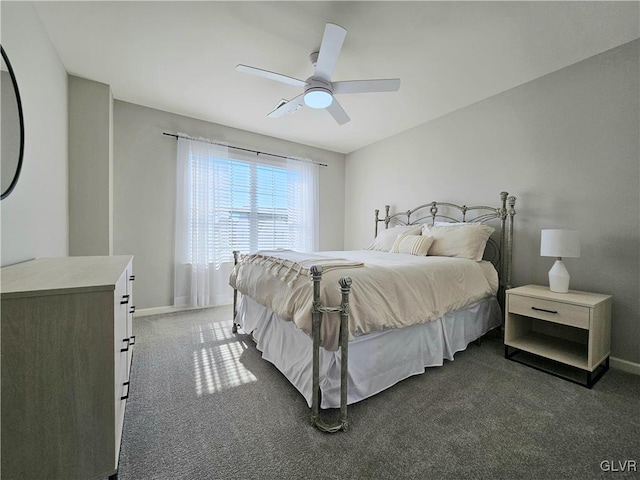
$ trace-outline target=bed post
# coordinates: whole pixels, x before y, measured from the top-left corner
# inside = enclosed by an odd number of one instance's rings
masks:
[[[506,261],[507,263],[505,283],[505,290],[511,289],[513,262],[513,231],[514,217],[516,213],[515,208],[516,196],[511,196],[507,199],[509,207],[508,212],[508,232],[507,255]]]
[[[234,288],[233,299],[233,318],[232,333],[237,333],[237,325],[236,321],[237,311],[237,290],[238,289]],[[239,260],[239,256],[240,252],[237,250],[233,250],[234,264],[234,269],[237,265]]]
[[[312,402],[311,425],[316,426],[319,420],[319,357],[320,329],[322,317],[320,298],[320,283],[322,276],[322,266],[312,266],[310,270],[311,277],[313,284],[312,323],[313,354],[312,363]]]
[[[378,208],[375,211],[375,223],[374,238],[376,238],[378,234],[378,226],[379,222],[385,222],[385,229],[387,229],[389,225],[390,219],[389,214],[390,206],[386,204],[385,209],[385,217],[380,219],[379,214],[380,212]]]
[[[498,299],[503,307],[504,305],[504,295],[507,271],[506,266],[507,262],[506,260],[508,255],[506,250],[507,240],[507,231],[506,227],[507,211],[506,204],[508,193],[504,191],[500,193],[501,207],[499,211],[500,225],[501,226],[500,230],[499,261],[499,286]]]
[[[347,431],[348,426],[347,409],[347,400],[348,362],[348,351],[349,329],[349,296],[352,282],[350,278],[341,278],[339,282],[341,289],[342,298],[340,307],[341,313],[340,341],[341,353],[341,390],[340,423],[343,431]]]
[[[501,207],[498,211],[501,225],[500,240],[500,257],[499,261],[500,277],[500,282],[498,296],[500,303],[504,308],[505,291],[512,287],[513,255],[513,226],[514,222],[516,196],[509,196],[507,192],[501,192],[500,196],[501,200]]]
[[[341,278],[339,282],[341,289],[342,299],[340,307],[326,307],[321,304],[320,297],[320,284],[322,276],[322,266],[311,266],[310,271],[313,284],[312,322],[313,346],[312,373],[312,401],[311,424],[321,430],[330,433],[334,433],[340,430],[346,431],[348,427],[347,406],[348,355],[348,341],[349,329],[348,325],[349,313],[349,295],[351,287],[351,278]],[[322,315],[331,312],[339,312],[341,316],[339,344],[341,352],[341,385],[340,420],[330,424],[325,422],[320,418],[319,371],[320,338]]]

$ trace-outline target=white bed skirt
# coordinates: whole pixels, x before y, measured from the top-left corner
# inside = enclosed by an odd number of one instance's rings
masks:
[[[501,324],[502,318],[500,306],[495,298],[489,298],[430,322],[399,329],[391,329],[360,336],[349,342],[348,389],[348,405],[376,394],[410,376],[424,373],[425,367],[442,366],[444,359],[453,360],[456,352],[465,350],[468,344]],[[311,407],[312,391],[312,340],[292,322],[283,321],[267,308],[246,297],[242,297],[238,307],[237,321],[246,333],[252,333],[263,358],[274,364],[297,389]],[[340,408],[340,351],[330,351],[320,348],[320,370],[321,408]]]

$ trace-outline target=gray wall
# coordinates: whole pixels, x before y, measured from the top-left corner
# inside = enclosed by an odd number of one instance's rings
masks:
[[[518,197],[515,216],[514,286],[530,283],[548,284],[547,273],[554,259],[539,256],[540,230],[544,228],[567,228],[581,231],[582,257],[564,261],[571,275],[571,288],[613,294],[612,356],[636,363],[640,362],[640,256],[639,41],[634,41],[558,71],[348,155],[346,163],[346,214],[345,249],[361,248],[370,242],[373,232],[372,212],[387,203],[402,211],[433,200],[498,205],[498,192],[505,190]]]
[[[112,138],[113,123],[112,119],[113,101],[110,86],[105,84],[69,75],[69,177],[69,255],[109,255],[113,253],[113,211],[112,186],[113,165]]]
[[[131,254],[135,255],[136,289],[136,308],[145,308],[169,306],[173,304],[173,279],[176,141],[174,137],[163,136],[163,132],[182,133],[228,142],[230,144],[278,154],[306,157],[329,165],[320,169],[320,233],[319,244],[321,250],[342,250],[344,243],[344,155],[273,138],[115,100],[114,105],[114,254]]]
[[[24,164],[20,178],[14,191],[0,203],[1,219],[1,265],[7,265],[31,258],[45,256],[66,256],[68,251],[67,130],[67,74],[48,38],[38,16],[31,3],[13,2],[2,2],[1,41],[15,72],[23,105],[25,132]]]

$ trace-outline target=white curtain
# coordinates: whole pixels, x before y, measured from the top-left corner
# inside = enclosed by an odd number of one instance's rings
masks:
[[[289,202],[292,207],[290,211],[294,212],[292,216],[296,219],[292,222],[297,226],[293,233],[296,238],[293,239],[292,249],[305,252],[317,251],[319,247],[319,178],[318,165],[310,161],[304,161],[289,159],[287,163],[287,170],[296,173],[296,180],[290,187],[291,197]]]
[[[204,306],[228,304],[232,301],[233,291],[227,282],[233,267],[233,249],[248,254],[261,249],[284,248],[309,252],[318,250],[318,166],[307,160],[274,161],[267,158],[258,159],[237,153],[231,157],[227,147],[202,140],[191,140],[178,137],[176,205],[174,306]]]
[[[227,159],[228,155],[228,147],[207,142],[186,139],[178,137],[177,166],[175,244],[175,261],[174,306],[203,306],[224,304],[232,302],[232,290],[227,283],[231,269],[229,264],[219,262],[216,267],[216,257],[223,253],[228,256],[230,252],[220,252],[226,245],[217,245],[213,238],[217,196],[215,185],[216,180],[213,165],[214,158]]]

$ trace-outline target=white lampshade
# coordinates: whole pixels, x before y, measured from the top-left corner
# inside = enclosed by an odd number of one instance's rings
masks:
[[[569,289],[570,276],[562,260],[562,257],[580,257],[580,245],[579,232],[571,230],[553,229],[546,229],[541,231],[541,242],[540,255],[558,258],[548,273],[550,290],[559,293],[567,293]]]
[[[580,257],[580,240],[578,231],[558,229],[546,229],[541,231],[541,240],[540,255],[545,256],[563,258]]]

